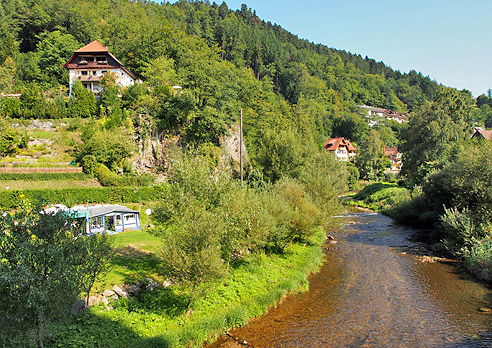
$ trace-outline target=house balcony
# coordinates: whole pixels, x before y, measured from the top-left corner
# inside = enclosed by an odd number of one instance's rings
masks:
[[[74,80],[78,80],[84,82],[99,82],[102,76],[94,75],[90,75],[92,76],[74,76]]]

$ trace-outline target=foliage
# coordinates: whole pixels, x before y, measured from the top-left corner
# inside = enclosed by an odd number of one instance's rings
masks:
[[[11,128],[6,125],[6,122],[2,121],[0,124],[0,157],[12,155],[15,155],[20,149],[27,148],[28,138],[26,133],[22,134],[21,132]]]
[[[4,181],[7,180],[14,180],[37,181],[63,180],[83,180],[92,178],[84,173],[75,172],[77,173],[0,173],[0,180]]]
[[[378,130],[372,129],[370,130],[367,140],[362,143],[359,147],[355,162],[356,166],[361,174],[361,178],[369,180],[373,180],[382,175],[384,170],[386,157],[384,151],[384,144],[380,138]]]
[[[472,239],[470,242],[471,245],[467,248],[463,250],[463,256],[465,263],[466,267],[480,278],[490,283],[492,280],[492,242],[490,237],[482,239]]]
[[[30,201],[43,203],[48,202],[55,202],[70,206],[87,202],[94,203],[126,203],[152,201],[163,199],[167,196],[166,188],[162,186],[149,186],[147,187],[109,187],[97,188],[75,187],[64,189],[49,189],[27,190],[18,191],[14,190],[2,191],[0,198],[0,209],[5,211],[19,208],[22,204],[22,201],[18,195],[25,195],[26,199]]]
[[[361,116],[357,114],[352,113],[348,113],[340,117],[335,118],[333,124],[333,136],[338,137],[343,137],[357,143],[365,141],[369,130],[368,124],[366,120]]]
[[[410,198],[410,194],[406,188],[400,187],[396,184],[392,183],[375,183],[367,186],[362,190],[349,198],[351,199],[346,201],[347,203],[372,209],[372,210],[389,212],[392,216],[391,211],[396,206],[400,205],[405,202]]]
[[[85,166],[84,170],[87,174],[95,169],[94,162],[100,163],[115,171],[121,165],[123,160],[129,157],[133,152],[134,144],[129,130],[122,127],[118,129],[114,129],[110,131],[97,128],[93,126],[88,126],[85,131],[82,137],[83,143],[76,148],[75,153],[76,160]]]
[[[29,338],[28,334],[31,330],[36,332],[37,345],[42,348],[46,329],[50,320],[66,316],[82,288],[81,279],[89,269],[88,254],[95,251],[85,238],[80,236],[84,232],[69,215],[63,212],[55,214],[40,213],[40,206],[32,206],[24,199],[22,211],[3,214],[0,220],[1,228],[3,232],[0,236],[0,315],[3,319],[0,338],[3,345],[15,342],[18,338],[17,334],[22,333],[21,337]],[[93,273],[97,273],[102,264],[93,264],[90,268]],[[22,342],[29,345],[35,342]]]
[[[154,175],[145,173],[141,174],[126,174],[118,175],[110,170],[103,164],[98,163],[95,167],[94,173],[100,184],[105,187],[110,186],[134,186],[138,187],[149,186],[153,184],[155,180]]]
[[[224,170],[211,168],[206,157],[190,153],[186,154],[176,152],[170,157],[168,175],[170,184],[167,199],[159,203],[152,220],[159,226],[152,232],[164,239],[162,256],[166,265],[163,275],[175,278],[182,283],[191,284],[189,305],[193,296],[193,289],[210,277],[216,277],[224,273],[239,255],[251,252],[283,253],[292,242],[308,242],[311,238],[327,220],[328,212],[333,213],[336,209],[336,199],[338,192],[345,187],[346,166],[323,153],[314,158],[319,160],[319,166],[312,164],[302,169],[304,183],[296,179],[284,177],[272,185],[266,185],[262,188],[239,187]],[[320,206],[329,202],[331,206],[323,212]]]
[[[295,177],[299,175],[299,170],[305,162],[310,150],[305,144],[300,144],[299,139],[301,135],[294,130],[290,129],[279,131],[275,129],[270,129],[265,132],[264,136],[260,141],[260,148],[256,160],[262,167],[265,178],[274,182],[285,176]]]
[[[71,117],[90,117],[96,114],[96,100],[94,94],[85,87],[83,85],[81,81],[75,81],[72,86],[71,94],[70,98],[68,102],[68,112]]]
[[[56,29],[55,31],[42,33],[38,36],[38,40],[36,51],[39,58],[39,66],[42,72],[42,79],[47,82],[56,82],[64,84],[68,83],[68,71],[62,67],[68,60],[76,49],[80,48],[80,43],[70,34],[65,34]]]
[[[467,131],[468,127],[466,122],[469,118],[472,108],[472,99],[469,93],[457,91],[449,88],[441,87],[433,102],[427,104],[417,113],[410,117],[408,126],[402,134],[403,139],[401,147],[404,165],[402,169],[402,175],[408,179],[410,185],[423,184],[425,177],[429,174],[443,167],[456,154],[456,150],[468,135]]]
[[[492,197],[490,177],[489,173],[492,169],[492,148],[487,144],[477,143],[469,141],[464,148],[457,152],[453,159],[434,174],[429,175],[421,193],[417,195],[411,200],[403,204],[395,210],[395,217],[400,221],[428,228],[433,228],[433,232],[428,236],[430,240],[451,254],[464,258],[470,269],[486,279],[491,274],[484,271],[482,266],[473,266],[480,264],[487,264],[487,255],[483,250],[482,245],[488,245],[486,241],[491,235],[491,217]]]
[[[220,221],[210,212],[199,206],[190,205],[182,214],[182,216],[179,220],[179,228],[167,230],[167,233],[163,233],[163,246],[160,256],[163,260],[163,273],[168,277],[181,284],[191,285],[191,289],[186,308],[190,307],[197,285],[225,275],[225,266],[222,262],[221,258],[219,238],[221,233],[221,228]]]
[[[360,178],[360,173],[356,166],[352,163],[350,162],[346,162],[347,166],[348,174],[347,179],[347,183],[349,190],[353,190],[357,189],[359,180]]]
[[[86,307],[88,307],[90,294],[92,288],[97,279],[101,278],[109,268],[109,262],[112,257],[112,240],[110,236],[106,234],[95,234],[91,235],[78,237],[82,240],[82,256],[81,263],[83,266],[83,271],[80,278],[81,288],[86,292]]]
[[[312,244],[290,246],[285,254],[268,256],[246,255],[240,264],[229,273],[227,277],[214,280],[200,286],[203,295],[194,302],[193,313],[186,315],[187,296],[185,288],[174,286],[167,288],[158,288],[151,291],[141,291],[136,300],[123,303],[112,302],[113,309],[108,311],[101,307],[92,307],[86,314],[57,322],[50,338],[50,346],[65,346],[76,345],[82,347],[139,347],[143,346],[158,347],[201,347],[203,342],[214,338],[229,328],[245,324],[249,318],[259,316],[269,308],[276,305],[285,294],[306,291],[308,287],[308,274],[317,270],[321,264],[323,253],[320,247],[325,238],[325,232],[320,232],[312,240]]]

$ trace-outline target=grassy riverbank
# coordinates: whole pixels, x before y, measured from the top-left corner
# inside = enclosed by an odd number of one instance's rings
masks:
[[[406,188],[399,186],[395,183],[378,182],[367,186],[362,190],[355,194],[351,195],[345,197],[344,204],[366,208],[379,212],[386,212],[396,205],[410,198],[409,192]]]
[[[158,288],[151,291],[143,291],[135,298],[109,303],[114,308],[108,309],[102,305],[93,307],[83,315],[55,323],[56,328],[47,341],[46,347],[200,347],[203,341],[212,340],[218,335],[223,334],[226,329],[243,325],[251,318],[260,315],[273,306],[287,293],[306,291],[308,287],[308,275],[318,269],[322,262],[323,256],[321,247],[326,235],[324,231],[318,231],[307,244],[293,244],[287,248],[285,253],[268,255],[246,255],[234,269],[225,278],[201,285],[199,290],[203,293],[193,306],[191,314],[186,314],[186,288],[175,286],[167,288]]]

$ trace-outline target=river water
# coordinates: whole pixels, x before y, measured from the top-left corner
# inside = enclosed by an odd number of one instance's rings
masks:
[[[408,239],[412,234],[412,230],[395,224],[390,218],[374,213],[360,212],[337,217],[344,220],[344,228],[330,234],[337,240],[336,244],[326,244],[326,261],[319,272],[310,278],[310,290],[306,293],[287,297],[281,304],[261,317],[252,320],[244,327],[230,331],[230,336],[223,337],[210,347],[372,347],[492,347],[492,314],[481,312],[479,308],[492,307],[492,293],[490,289],[468,278],[453,262],[429,257],[422,246]]]

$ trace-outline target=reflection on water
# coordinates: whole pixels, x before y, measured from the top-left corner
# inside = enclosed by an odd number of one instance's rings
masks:
[[[410,229],[393,224],[392,220],[382,215],[370,213],[355,213],[344,217],[346,221],[344,228],[337,232],[330,233],[338,240],[337,244],[327,245],[326,261],[320,272],[310,278],[310,292],[289,297],[280,305],[263,316],[250,322],[247,326],[232,331],[231,335],[246,341],[253,347],[492,347],[492,315],[480,313],[478,308],[491,306],[490,290],[461,274],[454,265],[440,262],[422,262],[434,260],[413,254],[416,244],[407,240],[411,233]],[[236,347],[240,345],[224,337],[211,347]]]

